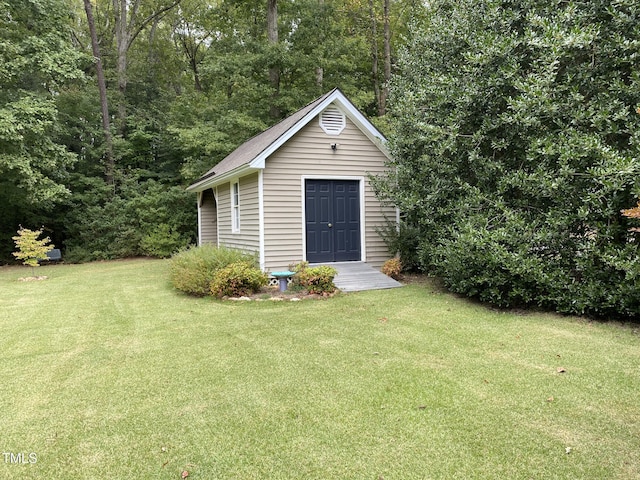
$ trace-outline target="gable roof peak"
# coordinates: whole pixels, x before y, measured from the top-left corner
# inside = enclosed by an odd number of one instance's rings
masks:
[[[249,168],[254,169],[263,169],[266,159],[295,134],[330,105],[336,103],[353,122],[369,137],[372,142],[381,144],[386,141],[384,137],[368,119],[351,103],[340,89],[336,87],[269,128],[246,141],[186,189],[190,191],[201,191],[207,188],[230,175]]]

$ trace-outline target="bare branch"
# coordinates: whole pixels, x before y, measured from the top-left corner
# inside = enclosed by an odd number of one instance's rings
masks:
[[[179,4],[180,4],[181,0],[175,0],[174,2],[166,6],[155,12],[150,15],[140,23],[136,29],[131,34],[128,40],[127,49],[131,46],[133,42],[140,33],[148,24],[156,19],[159,19]]]

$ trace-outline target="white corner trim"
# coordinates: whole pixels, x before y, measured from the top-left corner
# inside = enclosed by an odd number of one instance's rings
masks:
[[[258,198],[259,220],[259,255],[260,269],[265,271],[265,248],[264,215],[264,181],[263,176],[264,170],[258,170]]]
[[[216,210],[216,246],[220,247],[220,230],[219,213],[218,188],[217,186],[212,188],[213,193],[215,202]]]
[[[359,186],[360,200],[361,230],[361,261],[366,262],[367,258],[366,228],[366,205],[365,188],[366,186],[364,177],[362,177]]]
[[[198,232],[197,245],[200,246],[202,245],[202,222],[201,207],[201,203],[203,195],[203,192],[197,192],[197,212]]]
[[[302,210],[301,219],[301,234],[302,242],[301,248],[302,250],[300,258],[304,261],[307,262],[306,251],[306,244],[307,240],[306,231],[306,179],[310,177],[301,175],[301,189],[300,187],[301,195],[301,212]]]

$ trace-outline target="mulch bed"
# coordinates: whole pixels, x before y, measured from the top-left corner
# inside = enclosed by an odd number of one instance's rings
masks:
[[[26,282],[31,281],[35,281],[44,280],[48,279],[48,276],[32,276],[28,277],[24,277],[18,278],[18,281]]]
[[[278,286],[268,286],[260,289],[260,291],[251,295],[239,297],[222,297],[223,300],[238,301],[287,301],[316,300],[335,296],[339,292],[337,289],[335,293],[321,295],[317,294],[310,294],[303,290],[289,289],[284,292],[280,292]]]
[[[280,292],[278,286],[268,286],[263,288],[258,292],[251,295],[239,297],[222,297],[223,300],[238,301],[298,301],[310,299],[317,300],[332,297],[341,293],[338,289],[335,293],[321,295],[317,294],[309,294],[303,290],[289,289],[284,292]],[[402,275],[399,281],[404,284],[416,284],[434,287],[435,282],[433,278],[424,274],[409,273]]]

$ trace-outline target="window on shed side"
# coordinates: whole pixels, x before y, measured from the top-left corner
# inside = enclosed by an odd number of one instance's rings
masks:
[[[235,181],[237,182],[232,182],[231,193],[231,201],[232,231],[235,232],[240,232],[240,194],[239,181]]]
[[[330,105],[321,113],[319,119],[321,128],[329,135],[339,135],[343,131],[346,126],[346,119],[344,113],[338,108],[332,105]]]

